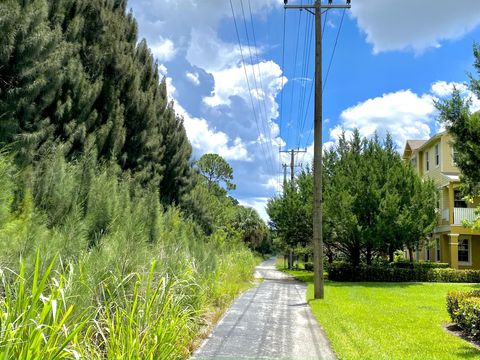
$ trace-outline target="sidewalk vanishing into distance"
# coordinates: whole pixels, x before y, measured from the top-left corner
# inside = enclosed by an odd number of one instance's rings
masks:
[[[295,280],[290,276],[275,269],[275,259],[269,259],[256,268],[256,276],[265,279],[262,283],[240,296],[233,304],[218,324],[212,333],[194,355],[192,359],[287,359],[294,360],[332,359],[336,358],[324,333],[316,321],[306,301],[306,285]]]

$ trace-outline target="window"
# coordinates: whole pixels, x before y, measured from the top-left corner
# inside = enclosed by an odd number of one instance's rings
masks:
[[[458,155],[458,154],[455,148],[452,145],[452,165],[457,166],[457,164],[455,160],[455,159]]]
[[[438,238],[436,238],[436,261],[440,262],[441,261],[440,252],[440,239]]]
[[[426,155],[426,171],[429,171],[429,153],[427,150]]]
[[[460,190],[454,190],[454,207],[457,208],[467,208],[467,204],[465,200],[464,200]]]
[[[458,261],[459,263],[468,264],[470,263],[470,243],[469,239],[463,239],[459,241],[458,246]]]
[[[412,167],[413,167],[415,168],[417,164],[416,157],[417,156],[415,156],[411,158],[411,163]]]
[[[427,254],[426,255],[427,259],[425,260],[429,261],[430,259],[430,250],[431,249],[427,248]]]
[[[440,155],[439,148],[439,144],[436,144],[435,147],[435,160],[436,166],[439,166],[440,162]]]

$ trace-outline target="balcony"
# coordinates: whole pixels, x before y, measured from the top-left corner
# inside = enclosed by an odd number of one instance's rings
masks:
[[[454,218],[453,225],[460,225],[461,227],[463,220],[472,221],[476,219],[476,217],[475,212],[476,208],[454,208]],[[442,210],[441,216],[442,220],[450,221],[449,220],[449,210],[450,209],[446,208]]]
[[[463,220],[472,221],[476,218],[475,212],[476,208],[454,208],[454,225],[462,225]]]

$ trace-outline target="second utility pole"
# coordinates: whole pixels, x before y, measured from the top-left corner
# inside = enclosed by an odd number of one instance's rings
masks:
[[[313,229],[314,267],[314,299],[324,299],[323,256],[322,209],[322,97],[323,93],[322,84],[322,20],[321,22],[322,9],[344,8],[350,8],[350,0],[347,0],[347,5],[332,5],[332,0],[328,0],[328,5],[322,5],[320,0],[315,0],[314,5],[287,5],[288,0],[284,0],[285,5],[285,9],[304,9],[315,15],[315,35],[316,39],[315,48],[315,93],[314,116],[314,151],[313,170],[314,174]]]

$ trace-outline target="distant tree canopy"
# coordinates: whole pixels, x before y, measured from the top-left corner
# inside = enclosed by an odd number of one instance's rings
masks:
[[[211,191],[215,189],[222,189],[227,191],[235,189],[236,185],[232,182],[233,178],[233,170],[229,164],[220,156],[217,154],[205,154],[196,162],[196,166],[201,174],[206,178],[209,190]]]
[[[182,119],[176,115],[172,104],[168,103],[165,80],[161,78],[155,61],[145,40],[138,41],[137,24],[131,12],[126,14],[126,0],[46,0],[24,1],[9,0],[0,2],[0,128],[0,143],[9,144],[18,152],[17,162],[29,164],[51,152],[53,147],[61,145],[67,159],[72,159],[83,153],[93,153],[101,160],[115,161],[142,184],[152,184],[160,188],[161,199],[166,203],[179,202],[189,183],[191,147],[187,139]]]
[[[323,212],[323,228],[326,253],[331,262],[335,257],[346,259],[353,265],[358,265],[362,260],[370,264],[376,256],[388,256],[392,262],[394,251],[405,247],[411,250],[424,239],[433,228],[436,220],[436,189],[431,181],[423,181],[408,164],[404,163],[395,149],[389,135],[382,144],[377,136],[370,140],[363,139],[356,130],[351,139],[347,139],[342,135],[336,148],[325,152],[323,167]],[[293,247],[310,243],[312,238],[312,182],[313,174],[307,170],[296,179],[294,186],[286,186],[284,194],[269,201],[267,211],[271,219],[270,227],[289,247]]]
[[[439,119],[444,125],[453,138],[454,158],[455,162],[461,171],[461,177],[465,194],[471,197],[480,195],[480,112],[471,113],[471,99],[464,99],[458,89],[454,88],[451,97],[437,102],[436,105],[440,113]],[[471,75],[469,87],[476,97],[480,99],[480,80]],[[474,66],[479,76],[480,74],[480,44],[474,44],[473,51],[475,59]],[[480,229],[480,217],[478,217],[475,226]]]

